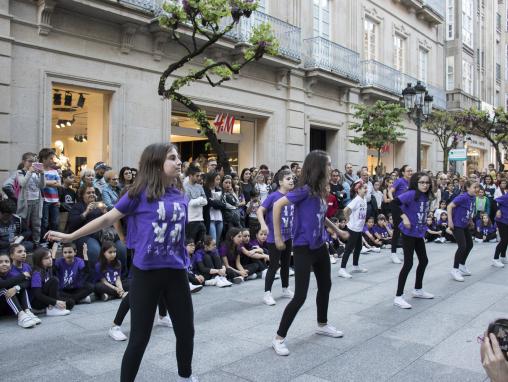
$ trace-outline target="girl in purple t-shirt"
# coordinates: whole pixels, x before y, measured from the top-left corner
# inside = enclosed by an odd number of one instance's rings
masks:
[[[293,298],[294,294],[289,288],[289,268],[291,259],[292,245],[291,231],[292,227],[294,206],[288,205],[283,208],[281,219],[282,235],[285,245],[285,249],[281,251],[275,246],[273,222],[273,209],[274,203],[284,196],[294,188],[294,177],[290,169],[278,171],[275,181],[279,187],[275,192],[269,194],[257,211],[258,219],[261,226],[261,230],[267,233],[267,238],[269,258],[269,266],[265,280],[265,291],[263,299],[264,303],[270,306],[276,304],[271,292],[277,270],[280,266],[280,274],[282,286],[282,297],[287,298]]]
[[[394,199],[404,193],[408,188],[410,179],[413,173],[413,171],[411,167],[407,165],[403,165],[399,171],[399,178],[396,179],[388,191],[389,198],[392,200],[391,207],[393,222],[393,232],[391,246],[391,259],[393,263],[400,264],[401,262],[397,254],[397,250],[399,243],[400,231],[399,226],[401,222],[401,216],[402,212],[399,206],[395,203]]]
[[[177,341],[176,356],[178,363],[178,374],[183,378],[191,378],[194,332],[193,309],[187,274],[187,268],[190,262],[185,250],[185,227],[187,220],[187,209],[188,201],[183,193],[180,180],[181,162],[176,147],[168,142],[152,144],[146,147],[141,156],[138,174],[131,188],[117,203],[113,209],[70,234],[65,234],[53,231],[48,232],[46,239],[53,240],[72,241],[110,226],[127,216],[127,246],[134,251],[131,282],[129,296],[131,312],[131,330],[128,344],[122,361],[121,380],[130,381],[135,380],[144,352],[149,341],[159,296],[163,296],[169,312]]]
[[[488,241],[497,242],[497,229],[495,223],[492,223],[488,214],[486,213],[482,213],[481,218],[477,221],[476,225],[475,240],[478,242],[490,242]]]
[[[465,192],[455,197],[451,203],[447,206],[448,216],[448,228],[453,231],[454,238],[459,246],[455,254],[453,268],[450,273],[452,278],[456,281],[463,282],[465,276],[470,276],[471,273],[465,264],[468,256],[473,247],[473,241],[471,231],[468,229],[474,216],[475,208],[476,194],[478,190],[478,182],[467,180],[464,185]]]
[[[402,212],[399,228],[401,232],[404,256],[404,263],[399,274],[396,296],[394,299],[394,305],[404,309],[408,309],[412,306],[403,298],[404,288],[406,281],[413,264],[414,253],[416,253],[418,260],[418,266],[416,272],[416,276],[415,287],[412,293],[413,298],[431,299],[435,297],[422,289],[423,278],[425,270],[428,263],[424,238],[427,230],[427,218],[430,208],[430,197],[432,194],[432,186],[431,181],[428,175],[421,172],[413,174],[410,180],[408,191],[395,198],[395,202],[400,208]]]
[[[496,214],[496,222],[498,227],[500,238],[500,242],[497,244],[493,261],[493,266],[500,268],[507,264],[508,264],[508,261],[506,257],[506,253],[508,245],[508,193],[505,194],[495,199],[498,208]]]
[[[327,323],[327,318],[329,295],[331,287],[331,269],[329,255],[326,244],[326,238],[325,225],[335,230],[342,237],[343,233],[333,223],[326,218],[327,205],[326,201],[327,195],[326,186],[328,185],[331,165],[329,156],[325,151],[315,150],[306,155],[298,185],[295,189],[276,201],[273,207],[273,225],[275,245],[279,251],[285,250],[285,243],[283,238],[281,222],[283,209],[290,204],[294,204],[293,248],[295,272],[295,291],[294,296],[285,309],[276,335],[272,341],[272,346],[277,354],[285,356],[289,355],[289,351],[284,342],[290,326],[299,310],[305,301],[309,285],[311,268],[314,272],[318,287],[316,303],[317,307],[317,334],[335,337],[342,337],[343,333]]]

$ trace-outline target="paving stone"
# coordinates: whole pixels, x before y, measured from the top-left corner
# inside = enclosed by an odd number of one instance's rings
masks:
[[[485,375],[480,373],[475,373],[468,370],[445,366],[433,362],[422,360],[418,360],[389,379],[392,382],[405,382],[409,381],[414,382],[480,382],[485,380]]]

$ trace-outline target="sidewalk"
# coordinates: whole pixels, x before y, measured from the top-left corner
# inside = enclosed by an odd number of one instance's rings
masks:
[[[433,300],[407,299],[414,307],[410,310],[402,310],[392,306],[399,266],[389,262],[389,249],[377,254],[361,255],[360,263],[370,270],[347,280],[337,277],[339,265],[332,265],[332,287],[328,321],[346,334],[341,340],[315,335],[315,284],[313,276],[306,304],[298,315],[288,334],[287,344],[291,352],[290,357],[278,357],[269,346],[288,299],[280,299],[280,280],[275,280],[273,293],[278,305],[271,307],[262,304],[263,281],[257,280],[229,288],[208,287],[193,296],[196,332],[193,368],[200,381],[296,381],[301,382],[352,381],[426,381],[485,381],[486,377],[480,362],[478,336],[482,335],[490,320],[508,316],[508,268],[497,269],[490,266],[495,244],[475,244],[468,265],[473,273],[463,284],[450,280],[449,273],[456,246],[452,244],[429,244],[427,248],[430,260],[423,287],[437,297]],[[43,323],[33,330],[20,329],[13,320],[1,319],[0,324],[2,379],[6,381],[118,381],[120,364],[126,343],[115,342],[106,335],[119,301],[77,306],[69,317],[42,317]],[[138,381],[176,381],[175,340],[171,328],[155,327],[138,376]],[[410,292],[414,282],[415,265],[408,279],[405,291]],[[129,325],[128,318],[123,326],[128,335]]]

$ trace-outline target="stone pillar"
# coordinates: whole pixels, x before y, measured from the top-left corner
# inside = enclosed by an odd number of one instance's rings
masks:
[[[11,90],[12,76],[11,72],[12,58],[12,50],[11,23],[11,17],[9,7],[9,1],[1,1],[0,4],[0,93],[0,181],[2,181],[8,176],[8,171],[12,170],[14,166],[14,162],[18,159],[16,154],[16,158],[12,158],[13,153],[11,153],[12,142],[11,133]]]
[[[287,117],[286,139],[287,149],[286,162],[302,162],[308,150],[309,135],[308,129],[306,129],[306,121],[304,108],[305,104],[304,80],[303,73],[299,71],[293,71],[289,73],[288,90]]]

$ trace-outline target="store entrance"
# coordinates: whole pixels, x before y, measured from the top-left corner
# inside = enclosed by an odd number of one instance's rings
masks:
[[[320,150],[327,151],[327,137],[326,130],[321,129],[311,128],[310,131],[310,151],[316,150]]]

